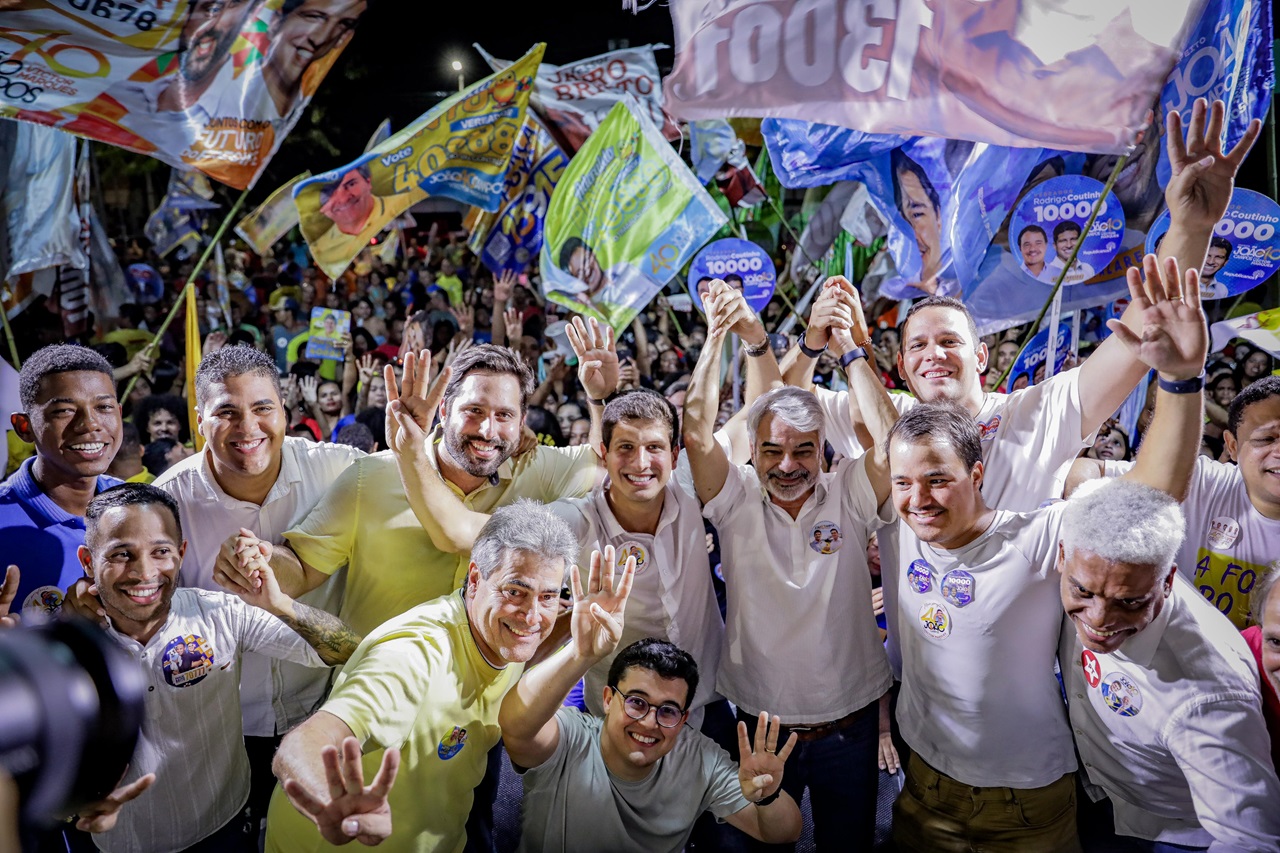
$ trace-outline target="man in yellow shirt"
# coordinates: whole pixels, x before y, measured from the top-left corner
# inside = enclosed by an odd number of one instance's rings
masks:
[[[333,222],[330,228],[311,242],[312,255],[323,269],[335,278],[387,223],[388,217],[383,198],[373,195],[370,169],[367,163],[345,172],[337,182],[323,186],[320,191],[320,211]]]
[[[474,789],[485,774],[487,751],[499,741],[498,712],[502,701],[555,623],[566,571],[578,553],[578,542],[564,521],[533,501],[522,501],[496,511],[475,542],[464,588],[417,607],[383,624],[364,640],[338,678],[329,701],[315,715],[284,738],[273,767],[282,784],[275,792],[268,817],[266,849],[272,853],[318,853],[355,840],[395,852],[462,851],[466,843],[465,825]],[[592,645],[595,631],[621,633],[622,615],[634,567],[625,572],[614,590],[612,556],[602,562],[597,555],[585,591],[575,571],[575,639]]]

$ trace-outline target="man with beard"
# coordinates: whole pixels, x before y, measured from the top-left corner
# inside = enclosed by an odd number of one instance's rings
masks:
[[[696,492],[706,517],[719,529],[728,601],[725,644],[717,687],[738,709],[738,718],[754,733],[761,711],[776,713],[781,722],[780,743],[793,731],[799,739],[782,787],[797,803],[809,788],[818,849],[870,849],[873,840],[878,738],[878,701],[893,681],[871,607],[871,582],[863,544],[880,525],[876,511],[890,493],[882,442],[897,415],[862,349],[854,348],[846,327],[833,332],[848,347],[841,364],[851,374],[866,373],[859,402],[878,449],[822,473],[825,418],[813,394],[796,388],[778,387],[756,398],[747,415],[752,466],[734,466],[713,433],[719,400],[721,350],[729,331],[742,335],[750,361],[773,360],[768,340],[739,292],[717,281],[708,296],[709,335],[694,372],[685,404],[683,434]]]
[[[262,71],[262,90],[266,96],[250,115],[270,121],[278,127],[289,127],[295,119],[297,112],[314,92],[316,86],[332,61],[324,62],[326,58],[340,51],[368,8],[368,0],[285,0],[278,13],[272,18],[269,31],[270,45]]]

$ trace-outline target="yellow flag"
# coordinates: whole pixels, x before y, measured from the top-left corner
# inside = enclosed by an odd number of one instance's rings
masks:
[[[195,448],[198,453],[203,449],[204,439],[197,429],[196,383],[195,374],[201,359],[201,345],[195,283],[190,281],[185,288],[186,310],[186,342],[185,351],[186,373],[186,387],[189,411],[188,416]]]

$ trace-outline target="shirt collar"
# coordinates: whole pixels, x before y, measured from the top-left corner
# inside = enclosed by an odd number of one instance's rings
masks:
[[[25,460],[8,481],[12,492],[20,501],[28,506],[45,519],[48,525],[63,524],[83,529],[85,525],[82,517],[73,515],[65,511],[40,487],[33,474],[33,466],[38,456],[32,456]],[[95,490],[96,494],[121,483],[118,479],[104,475],[99,475]]]
[[[285,437],[281,446],[282,462],[277,478],[262,505],[267,504],[287,493],[289,489],[285,488],[302,480],[302,472],[293,450],[293,442],[302,442],[306,439]],[[198,479],[205,490],[205,499],[215,501],[236,501],[217,482],[212,470],[210,448],[207,443],[198,456],[199,460],[196,470]]]
[[[611,480],[606,476],[603,485],[592,491],[591,499],[596,507],[597,513],[603,524],[605,537],[610,539],[631,533],[621,526],[613,512],[607,498],[607,492],[611,485]],[[679,507],[677,495],[673,492],[673,486],[670,482],[664,487],[663,504],[658,523],[653,536],[658,537],[666,527],[675,523],[679,515]]]
[[[1142,667],[1150,667],[1170,620],[1173,609],[1179,605],[1179,591],[1176,579],[1172,591],[1165,601],[1158,616],[1141,631],[1127,640],[1119,650],[1125,658]]]

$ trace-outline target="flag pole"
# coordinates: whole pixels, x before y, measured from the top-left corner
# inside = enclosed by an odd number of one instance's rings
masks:
[[[15,340],[7,314],[7,310],[0,304],[0,321],[2,321],[14,369],[21,370],[21,362]]]
[[[1088,235],[1101,208],[1129,157],[1128,152],[1118,158],[1097,201],[1093,205],[1088,219],[1082,229],[1082,239],[1078,240],[1056,278],[1052,292],[1029,329],[1017,353],[1000,376],[995,386],[1000,387],[1008,377],[1014,364],[1033,338],[1039,331],[1040,325],[1051,306],[1060,306],[1060,292],[1066,276],[1084,243],[1083,237]],[[1046,359],[1051,365],[1056,355],[1056,328],[1050,331]],[[1046,367],[1046,377],[1052,376],[1051,367]]]
[[[159,343],[181,307],[185,305],[186,289],[194,287],[196,279],[249,194],[250,188],[245,188],[237,199],[199,258],[187,281],[167,316],[156,331],[152,340],[145,345],[143,352],[153,353],[159,347]],[[128,398],[140,374],[133,374],[119,398],[122,403]]]

